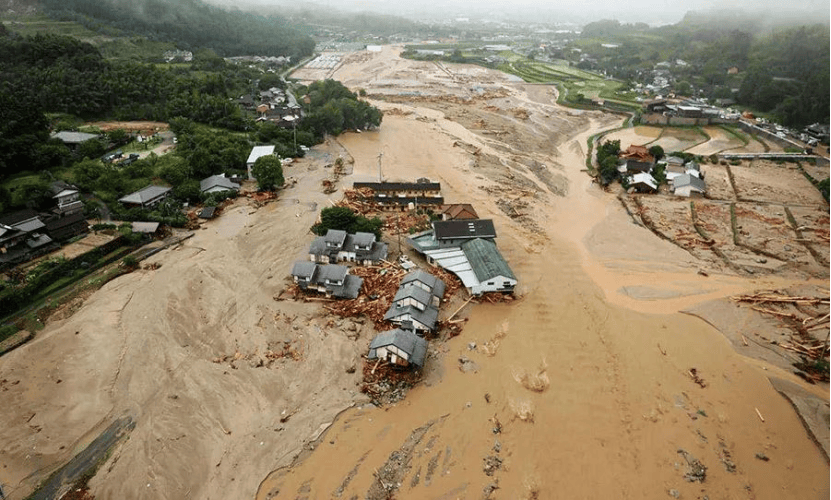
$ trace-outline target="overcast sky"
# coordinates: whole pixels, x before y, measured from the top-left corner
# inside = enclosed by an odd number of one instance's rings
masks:
[[[652,24],[678,23],[687,11],[739,9],[751,12],[809,12],[814,14],[813,22],[828,22],[829,0],[799,0],[793,1],[771,0],[626,0],[617,2],[609,0],[509,0],[396,0],[316,0],[316,4],[326,7],[351,11],[366,11],[410,17],[439,19],[448,17],[497,18],[508,16],[517,18],[536,19],[547,22],[558,20],[582,23],[604,19],[616,19],[622,22],[634,22],[641,21]],[[297,7],[302,5],[302,1],[275,0],[207,0],[214,4],[226,3],[238,6],[242,3],[265,5],[291,5]]]

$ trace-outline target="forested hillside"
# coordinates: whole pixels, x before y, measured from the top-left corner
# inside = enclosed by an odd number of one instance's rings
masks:
[[[759,111],[772,113],[785,125],[798,126],[828,120],[829,98],[829,29],[827,25],[793,26],[761,29],[762,21],[732,16],[702,15],[689,15],[679,24],[653,28],[643,24],[622,24],[616,21],[601,21],[587,25],[576,45],[593,57],[582,61],[577,66],[603,71],[620,79],[647,82],[656,64],[665,61],[672,65],[671,76],[676,88],[695,90],[702,98],[733,98],[739,103]]]
[[[295,30],[284,18],[274,15],[266,17],[249,12],[231,11],[208,5],[198,0],[40,0],[45,12],[51,18],[77,22],[94,31],[114,28],[123,33],[144,36],[151,40],[173,41],[180,49],[193,50],[209,48],[224,56],[252,55],[304,57],[310,55],[314,49],[314,42],[310,37]]]

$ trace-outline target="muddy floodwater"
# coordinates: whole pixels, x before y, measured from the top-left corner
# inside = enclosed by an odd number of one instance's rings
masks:
[[[73,309],[51,319],[33,341],[0,358],[0,479],[9,498],[22,499],[121,418],[129,418],[135,429],[112,450],[89,485],[95,498],[156,499],[278,498],[547,499],[551,498],[828,499],[828,455],[816,445],[791,403],[774,388],[792,383],[827,423],[828,386],[796,378],[790,365],[740,355],[741,339],[776,329],[773,322],[736,322],[729,333],[722,323],[736,310],[708,305],[741,293],[803,285],[828,290],[828,278],[813,267],[783,266],[784,272],[739,273],[721,261],[659,237],[636,220],[616,192],[602,191],[585,172],[588,137],[621,126],[623,116],[561,108],[554,87],[519,83],[501,73],[479,67],[403,60],[398,47],[344,55],[342,65],[310,78],[330,76],[367,95],[385,114],[378,130],[344,133],[283,168],[289,185],[271,202],[241,197],[187,239],[150,257],[141,269],[113,280]],[[360,390],[367,345],[378,332],[366,318],[333,316],[325,301],[292,299],[290,271],[295,260],[307,260],[312,227],[322,207],[332,206],[354,182],[379,178],[408,182],[424,176],[439,183],[446,203],[471,203],[481,217],[494,220],[497,246],[519,281],[515,301],[464,305],[455,319],[465,319],[460,336],[431,339],[422,379],[398,402],[376,408]],[[644,143],[659,140],[661,132],[646,127],[626,133]],[[805,196],[795,216],[814,219],[815,193]],[[704,137],[664,136],[665,143],[698,144]],[[440,316],[445,319],[468,298],[462,293]],[[731,137],[714,135],[714,149],[733,145]],[[332,165],[341,157],[346,176],[335,178]],[[784,188],[801,189],[795,180],[783,180]],[[394,257],[398,242],[387,236]],[[333,178],[336,192],[323,192]]]

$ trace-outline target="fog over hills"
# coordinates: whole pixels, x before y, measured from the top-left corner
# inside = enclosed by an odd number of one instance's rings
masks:
[[[238,3],[227,0],[207,0],[211,3],[243,9],[251,8],[283,6],[289,10],[309,6],[353,12],[370,12],[396,15],[415,20],[436,21],[460,19],[501,21],[568,22],[581,24],[604,19],[616,19],[622,22],[645,22],[651,25],[671,24],[680,21],[689,11],[733,10],[752,15],[761,14],[787,22],[809,24],[829,22],[829,3],[824,0],[804,0],[796,2],[783,2],[771,0],[741,0],[729,2],[710,0],[632,0],[620,3],[610,3],[603,0],[582,0],[576,3],[552,2],[541,0],[516,0],[511,2],[491,0],[472,1],[468,0],[426,0],[416,3],[399,0],[322,0],[306,3],[283,0],[244,0]]]

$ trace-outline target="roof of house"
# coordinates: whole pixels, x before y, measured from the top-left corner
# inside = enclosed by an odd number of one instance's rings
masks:
[[[394,305],[389,308],[384,317],[384,319],[393,321],[397,318],[406,315],[424,325],[430,330],[434,330],[437,322],[439,312],[437,308],[429,307],[424,310],[423,311],[411,305],[403,307],[395,307]]]
[[[329,229],[324,237],[325,243],[334,245],[340,247],[344,244],[347,234],[347,232],[343,230]]]
[[[353,182],[353,188],[370,188],[376,191],[403,191],[407,190],[412,191],[440,191],[440,183],[424,182],[409,183],[403,182]]]
[[[291,274],[294,276],[310,279],[313,277],[317,266],[316,264],[310,261],[296,261],[293,266]]]
[[[79,212],[63,217],[53,217],[45,222],[47,232],[55,231],[74,224],[78,224],[82,223],[86,225],[87,223],[83,213]]]
[[[265,145],[261,146],[254,146],[246,162],[248,164],[252,164],[261,157],[270,155],[274,153],[275,147],[274,145]]]
[[[445,239],[468,238],[496,238],[495,228],[492,220],[488,219],[474,219],[470,220],[433,221],[433,225],[436,240]]]
[[[158,230],[159,224],[158,222],[132,222],[132,231],[138,233],[153,234]]]
[[[348,267],[332,264],[327,264],[325,265],[319,266],[318,278],[321,283],[327,280],[336,282],[343,281],[347,275],[348,271]]]
[[[651,174],[643,172],[645,173],[638,173],[632,176],[630,182],[629,181],[630,186],[637,184],[644,184],[648,186],[653,190],[657,190],[658,187],[657,182]]]
[[[631,145],[625,150],[620,152],[619,157],[622,159],[632,159],[645,162],[654,162],[654,157],[650,154],[648,149],[644,146],[635,145]]]
[[[427,351],[427,341],[412,332],[400,329],[393,330],[379,333],[370,343],[370,350],[368,355],[368,359],[377,359],[376,349],[391,345],[408,354],[408,362],[413,365],[423,367]]]
[[[443,281],[437,277],[423,270],[420,269],[412,271],[405,275],[400,284],[401,287],[412,282],[417,281],[422,282],[433,290],[433,294],[440,297],[444,295],[445,285]]]
[[[13,224],[13,228],[19,230],[23,232],[33,232],[43,228],[45,228],[45,224],[36,216],[29,219],[22,221]]]
[[[78,188],[74,186],[63,181],[58,180],[51,183],[50,186],[50,191],[54,194],[53,198],[57,198],[63,196],[65,196],[74,192],[79,192]]]
[[[515,276],[493,242],[478,238],[462,244],[461,248],[467,258],[474,273],[480,282],[484,282],[495,277],[502,276],[516,280]]]
[[[132,193],[121,198],[117,201],[124,203],[141,204],[146,203],[170,191],[173,188],[161,186],[152,185],[142,189],[142,190]]]
[[[351,235],[351,242],[353,245],[365,247],[371,246],[375,241],[376,238],[374,233],[357,232],[353,235]]]
[[[198,217],[204,219],[210,219],[214,217],[216,211],[216,207],[212,206],[207,206],[209,207],[205,207],[199,212]]]
[[[375,195],[373,198],[374,202],[383,205],[393,205],[402,206],[411,203],[415,205],[442,205],[444,202],[444,198],[439,196],[435,197],[428,196],[420,197],[381,196]]]
[[[8,226],[14,226],[19,223],[33,218],[38,217],[38,213],[31,209],[24,209],[18,211],[3,215],[0,219],[0,224]]]
[[[693,161],[689,161],[691,162],[688,162],[684,165],[685,169],[690,170],[700,171],[701,170],[700,166],[697,162]]]
[[[333,295],[340,298],[353,299],[357,298],[363,282],[363,278],[353,275],[347,274],[344,279],[343,285],[335,286],[327,285],[327,289],[331,291]]]
[[[667,164],[674,164],[683,165],[684,163],[684,159],[679,157],[673,156],[668,156],[664,158],[664,160]]]
[[[321,236],[315,238],[310,245],[309,254],[318,255],[322,255],[327,254],[328,251],[326,246],[325,237]]]
[[[674,178],[673,182],[673,186],[674,190],[684,187],[689,186],[694,189],[703,193],[706,192],[706,186],[705,182],[701,179],[693,175],[687,174],[683,174]]]
[[[238,190],[239,186],[228,178],[223,174],[217,174],[219,175],[214,175],[200,181],[200,190],[203,192],[216,187],[221,187],[230,190]]]
[[[399,288],[393,299],[393,303],[407,298],[411,298],[426,306],[430,306],[432,301],[432,293],[418,286],[408,286]],[[392,307],[395,307],[394,303]]]
[[[442,207],[441,213],[446,214],[451,219],[477,219],[479,218],[475,210],[471,204],[450,204]]]
[[[26,240],[26,245],[30,248],[34,249],[48,244],[52,242],[52,239],[48,235],[44,234],[40,234],[35,237]]]
[[[51,138],[57,138],[65,143],[74,144],[79,144],[89,140],[98,138],[99,135],[80,132],[68,131],[62,131],[51,134]]]

